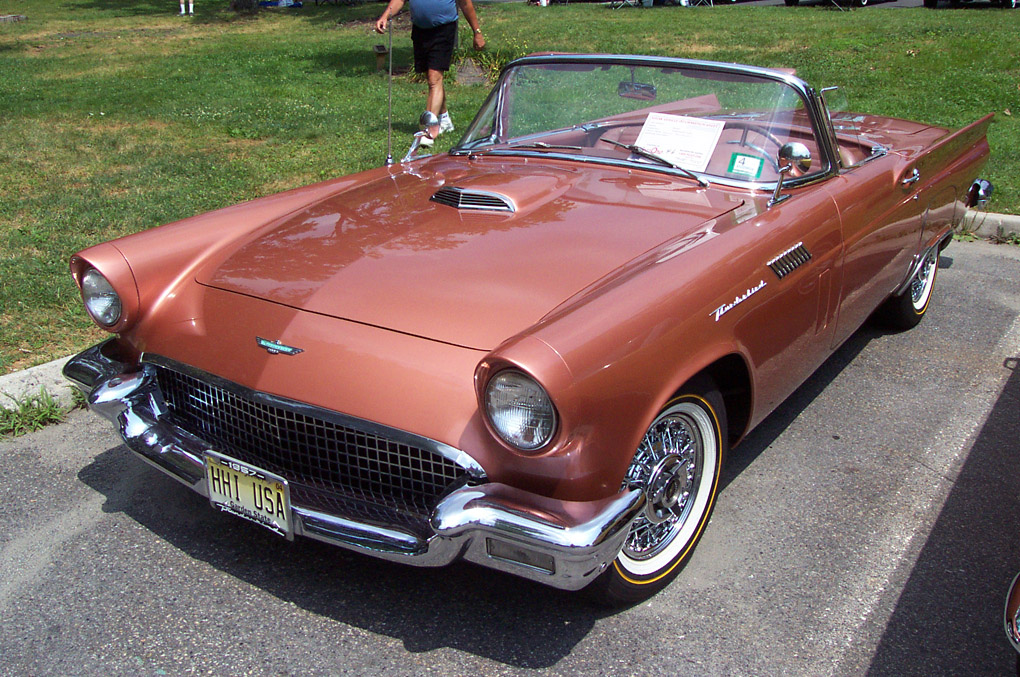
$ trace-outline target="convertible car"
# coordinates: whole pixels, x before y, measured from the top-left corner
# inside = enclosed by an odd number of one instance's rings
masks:
[[[839,110],[833,90],[815,90],[788,71],[680,59],[617,55],[538,54],[509,63],[462,139],[447,153],[421,157],[233,206],[86,249],[69,262],[89,315],[113,337],[73,358],[64,369],[95,411],[114,422],[131,451],[209,499],[213,506],[291,539],[299,535],[409,565],[438,566],[462,559],[564,589],[586,590],[608,604],[634,604],[664,587],[689,559],[712,514],[725,455],[872,315],[899,329],[916,325],[930,304],[941,252],[966,208],[986,201],[992,186],[977,176],[987,157],[989,116],[959,130]]]

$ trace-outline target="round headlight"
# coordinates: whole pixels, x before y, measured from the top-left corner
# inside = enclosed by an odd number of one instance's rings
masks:
[[[552,438],[556,425],[556,414],[551,400],[546,392],[535,380],[520,372],[509,370],[500,373],[490,380],[485,391],[486,413],[493,427],[502,439],[512,446],[524,451],[534,451],[546,445]]]
[[[94,268],[90,268],[81,277],[81,292],[83,301],[90,316],[100,325],[109,327],[115,324],[120,320],[122,313],[122,303],[120,297],[106,278]]]

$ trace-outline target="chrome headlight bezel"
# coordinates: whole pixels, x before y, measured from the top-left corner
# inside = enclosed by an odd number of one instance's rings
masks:
[[[107,328],[114,326],[122,319],[124,307],[122,299],[107,278],[96,268],[90,267],[81,274],[80,284],[81,298],[89,315],[100,327]]]
[[[504,369],[493,376],[487,383],[484,394],[484,407],[487,420],[491,428],[504,443],[521,452],[536,453],[548,446],[556,435],[558,424],[556,408],[547,392],[536,379],[517,369]]]

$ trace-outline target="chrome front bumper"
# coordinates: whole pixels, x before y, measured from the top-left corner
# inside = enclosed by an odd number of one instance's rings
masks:
[[[588,503],[557,501],[502,484],[488,483],[454,490],[441,499],[430,517],[431,534],[427,539],[398,527],[370,524],[296,505],[292,506],[296,535],[309,537],[372,556],[419,566],[442,566],[461,558],[562,589],[577,590],[588,584],[615,559],[634,519],[644,507],[645,494],[638,490],[626,490],[612,497]],[[63,374],[85,393],[91,409],[114,423],[131,451],[200,494],[208,497],[203,460],[207,444],[160,418],[167,412],[153,374],[116,360],[109,342],[92,347],[68,361]]]

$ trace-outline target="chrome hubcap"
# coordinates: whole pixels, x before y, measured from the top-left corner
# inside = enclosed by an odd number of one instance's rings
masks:
[[[694,501],[694,492],[700,481],[703,468],[704,442],[698,427],[688,415],[674,414],[658,420],[646,434],[641,443],[624,481],[624,487],[644,489],[647,500],[645,510],[634,522],[623,550],[632,559],[641,560],[652,558],[670,543],[689,515]]]
[[[690,481],[685,471],[688,469],[682,458],[674,453],[670,453],[656,464],[651,473],[646,491],[647,500],[645,512],[645,516],[648,521],[657,524],[664,522],[672,516],[672,510],[681,500],[685,500],[690,494],[689,488],[685,485]]]
[[[925,257],[925,259],[911,283],[911,298],[915,307],[922,306],[925,297],[926,291],[930,284],[932,275],[934,274],[937,256],[935,250],[931,250]]]

